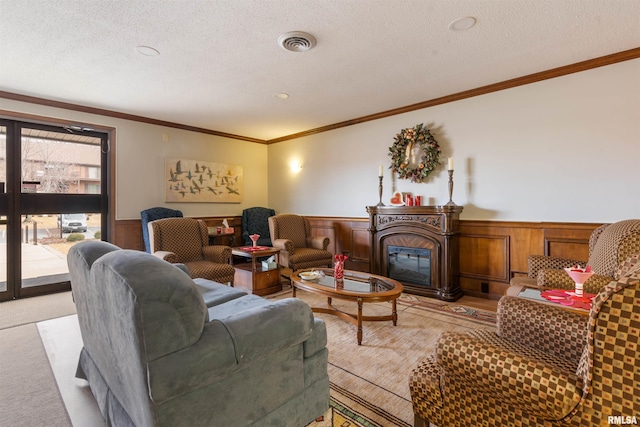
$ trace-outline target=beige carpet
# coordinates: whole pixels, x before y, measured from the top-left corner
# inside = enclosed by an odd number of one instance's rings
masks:
[[[59,392],[41,340],[36,325],[32,323],[26,325],[0,330],[0,426],[27,427],[52,426],[61,427],[71,425],[62,399]]]
[[[4,329],[15,326],[27,324],[77,313],[72,298],[71,291],[52,294],[15,300],[0,303],[0,329]]]
[[[399,315],[398,325],[394,327],[391,322],[365,322],[362,346],[356,345],[356,327],[332,315],[315,314],[327,322],[329,344],[329,370],[333,410],[329,419],[311,425],[315,427],[348,425],[365,427],[410,426],[413,421],[408,385],[409,372],[417,363],[433,351],[434,341],[443,330],[456,330],[463,331],[478,327],[492,329],[491,314],[452,303],[447,304],[421,297],[404,295],[398,305]],[[83,382],[73,378],[80,344],[76,316],[67,316],[42,322],[0,330],[0,375],[0,425],[11,419],[10,426],[37,426],[44,425],[67,426],[100,425],[101,419],[90,394]],[[386,313],[390,312],[390,303],[364,305],[365,314]],[[298,296],[313,306],[323,305],[326,299],[301,291]],[[69,293],[43,297],[61,300],[60,310],[68,310]],[[350,312],[355,312],[355,303],[334,300],[334,305]],[[290,297],[290,289],[286,289],[274,298]],[[35,315],[47,318],[48,314],[40,313]]]
[[[413,415],[408,384],[410,372],[418,363],[432,353],[435,341],[442,331],[465,331],[476,328],[496,329],[492,323],[480,321],[472,315],[462,316],[442,310],[422,307],[414,303],[399,303],[398,308],[398,325],[394,327],[392,322],[364,322],[362,346],[357,346],[356,327],[332,315],[315,313],[327,323],[329,356],[329,374],[332,385],[332,397],[337,400],[344,399],[344,404],[380,426],[413,426]],[[364,304],[364,315],[389,314],[391,309],[390,303]],[[312,306],[323,306],[327,299],[299,290],[296,294]],[[333,299],[334,307],[353,313],[356,309],[355,303]],[[413,301],[427,298],[403,295],[403,299]],[[450,304],[438,304],[433,306],[450,307]]]

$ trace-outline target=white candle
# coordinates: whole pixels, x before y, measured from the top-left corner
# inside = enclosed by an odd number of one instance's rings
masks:
[[[454,161],[453,157],[449,157],[448,160],[448,170],[454,170]]]
[[[384,173],[383,175],[383,166],[381,163],[379,166],[379,175],[377,176],[382,177],[383,177]]]

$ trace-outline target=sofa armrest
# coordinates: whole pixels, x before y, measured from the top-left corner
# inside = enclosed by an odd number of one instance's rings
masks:
[[[190,272],[187,266],[183,263],[175,263],[174,266],[182,271],[190,277]]]
[[[307,243],[307,247],[318,249],[327,250],[327,248],[331,240],[327,237],[321,236],[311,236],[306,239]]]
[[[299,299],[289,298],[239,312],[223,319],[215,319],[205,325],[200,339],[194,344],[155,360],[149,363],[149,385],[152,398],[156,403],[204,387],[217,381],[226,376],[240,364],[248,363],[288,347],[298,344],[302,345],[313,333],[314,324],[313,315],[308,305]]]
[[[218,245],[212,245],[208,246],[204,246],[202,249],[203,258],[208,261],[225,264],[226,263],[230,263],[231,257],[232,252],[230,246]]]
[[[540,269],[538,273],[536,280],[539,287],[544,287],[548,288],[561,289],[571,290],[575,288],[575,283],[566,272],[562,269]]]
[[[226,376],[237,365],[234,351],[233,342],[225,326],[219,322],[210,322],[205,325],[201,337],[195,344],[152,361],[148,362],[149,387],[151,398],[157,404],[174,397],[206,386],[213,383]]]
[[[566,309],[518,297],[505,296],[500,299],[498,306],[496,330],[498,335],[525,346],[534,347],[549,354],[565,360],[579,360],[587,343],[587,323],[588,317]]]
[[[538,277],[538,272],[543,269],[561,269],[571,267],[578,264],[584,267],[586,265],[587,261],[539,255],[530,255],[528,258],[528,277],[533,278]]]
[[[555,269],[543,269],[538,272],[537,283],[539,287],[546,288],[573,290],[575,289],[575,283],[566,272],[565,270]],[[583,288],[584,292],[596,294],[600,291],[599,290],[614,279],[612,277],[594,274],[583,284]]]
[[[218,320],[225,325],[233,341],[236,359],[239,364],[249,363],[256,359],[284,348],[303,343],[312,335],[314,324],[314,317],[308,304],[298,298],[289,298],[251,308]]]
[[[621,262],[616,271],[615,276],[616,280],[638,271],[640,270],[640,252],[631,255],[626,259],[622,262]]]
[[[310,338],[305,341],[303,345],[304,351],[304,358],[309,357],[315,354],[325,348],[327,344],[327,334],[326,325],[323,320],[318,318],[314,318],[313,331]]]
[[[295,249],[292,241],[288,239],[277,239],[272,241],[272,243],[273,247],[278,249],[287,251],[289,254],[293,254],[293,253]]]
[[[601,275],[593,274],[583,285],[583,291],[589,293],[597,295],[602,289],[602,288],[608,284],[612,281],[614,281],[613,277]]]
[[[153,255],[163,260],[173,264],[178,263],[179,263],[179,260],[176,254],[172,252],[166,251],[155,251],[157,252],[153,252]]]
[[[505,404],[519,409],[528,414],[551,420],[559,420],[565,417],[579,404],[582,394],[581,381],[574,373],[561,371],[551,366],[524,357],[516,353],[479,340],[472,336],[462,333],[444,332],[437,343],[436,356],[437,363],[444,369],[447,381],[456,381],[464,383],[471,390],[484,390]]]

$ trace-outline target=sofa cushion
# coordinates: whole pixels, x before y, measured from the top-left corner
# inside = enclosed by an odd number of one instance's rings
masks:
[[[193,280],[198,290],[202,296],[206,306],[211,307],[222,304],[228,301],[247,295],[247,293],[236,288],[225,285],[210,280],[199,278],[193,279]]]

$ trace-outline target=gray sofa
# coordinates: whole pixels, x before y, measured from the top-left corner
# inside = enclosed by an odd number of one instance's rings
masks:
[[[87,380],[108,426],[282,426],[301,427],[323,414],[329,406],[329,383],[327,371],[326,329],[323,321],[314,318],[308,305],[296,298],[272,301],[202,280],[199,286],[182,270],[145,252],[122,250],[106,242],[88,241],[74,245],[68,255],[71,283],[84,345],[80,355],[77,376]],[[202,297],[209,294],[209,308]]]

